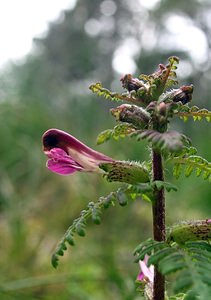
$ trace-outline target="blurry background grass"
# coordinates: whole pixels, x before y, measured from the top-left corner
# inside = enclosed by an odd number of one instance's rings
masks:
[[[48,171],[45,167],[46,160],[41,149],[41,137],[44,131],[52,127],[63,129],[76,136],[90,146],[116,159],[144,160],[148,158],[146,144],[142,142],[138,144],[131,139],[118,142],[113,141],[96,147],[96,136],[101,131],[114,126],[115,122],[109,112],[109,108],[116,105],[92,95],[87,86],[100,79],[105,87],[121,91],[121,86],[119,80],[121,71],[125,73],[129,70],[137,75],[141,73],[151,73],[159,63],[166,62],[169,55],[178,55],[182,60],[178,72],[180,84],[193,83],[195,87],[193,104],[211,109],[210,101],[211,75],[210,62],[211,6],[208,1],[192,1],[191,5],[183,1],[164,0],[151,7],[144,6],[144,1],[114,1],[90,0],[77,2],[73,10],[64,12],[58,22],[51,24],[46,38],[34,41],[36,46],[23,63],[10,65],[2,71],[0,85],[0,247],[0,298],[5,300],[28,299],[70,300],[139,299],[133,284],[140,269],[133,261],[132,251],[138,243],[151,235],[151,212],[149,204],[139,200],[124,207],[117,206],[104,212],[101,226],[89,224],[86,238],[76,238],[76,246],[66,251],[57,270],[53,269],[50,263],[52,251],[67,228],[89,201],[96,201],[100,196],[118,188],[119,184],[110,184],[97,175],[78,174],[67,177],[61,177]],[[210,185],[202,179],[193,176],[187,180],[183,177],[176,181],[167,174],[167,178],[179,187],[178,193],[167,194],[167,206],[168,210],[167,223],[171,224],[182,219],[190,219],[211,218],[211,198]],[[198,146],[199,154],[211,160],[210,125],[203,120],[200,124],[190,121],[185,124],[180,120],[175,120],[174,127],[190,136],[194,146]],[[206,51],[199,59],[187,46],[194,38],[194,34],[188,36],[181,46],[179,37],[172,40],[172,23],[175,17],[180,18],[174,24],[175,30],[183,25],[184,32],[189,24],[204,37]],[[121,70],[121,58],[124,62],[128,59],[130,63],[125,71]]]

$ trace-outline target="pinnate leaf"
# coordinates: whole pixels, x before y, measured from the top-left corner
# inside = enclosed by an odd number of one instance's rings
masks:
[[[185,140],[184,136],[179,133],[175,131],[169,131],[162,133],[159,132],[155,130],[144,130],[142,131],[138,131],[133,134],[137,137],[137,140],[145,139],[149,142],[151,142],[154,148],[157,148],[161,150],[166,150],[172,152],[178,152],[182,150],[184,146],[184,140]]]
[[[165,275],[176,273],[173,286],[175,293],[179,293],[183,292],[190,296],[194,295],[199,299],[209,299],[211,288],[210,274],[211,258],[211,245],[205,242],[187,242],[183,245],[179,245],[175,243],[170,244],[163,242],[157,242],[152,240],[148,240],[137,246],[134,253],[137,257],[136,262],[140,259],[144,258],[147,253],[150,256],[148,262],[148,266],[151,264],[155,265],[162,274]],[[181,299],[172,297],[169,299]]]
[[[196,106],[189,107],[188,105],[181,105],[178,110],[177,115],[186,122],[189,118],[193,118],[194,121],[200,121],[203,119],[204,119],[209,122],[211,121],[211,111],[207,110],[208,109],[202,108],[202,109]]]
[[[112,137],[114,140],[118,140],[120,138],[124,138],[129,135],[135,131],[134,127],[130,124],[126,123],[122,124],[120,124],[116,125],[113,129],[109,129],[102,132],[98,135],[97,140],[97,144],[99,145],[111,139]]]
[[[183,169],[184,169],[184,173],[186,177],[188,177],[195,171],[196,176],[198,177],[202,175],[205,181],[206,180],[211,180],[211,163],[209,162],[205,159],[200,156],[196,155],[189,155],[191,156],[185,155],[180,155],[182,156],[174,157],[172,160],[173,164],[174,162],[174,166],[173,175],[177,178],[179,178],[181,174]]]

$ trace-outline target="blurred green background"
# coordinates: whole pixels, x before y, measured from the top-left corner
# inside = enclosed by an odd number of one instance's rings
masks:
[[[51,255],[57,243],[73,220],[88,203],[118,188],[119,184],[110,184],[97,175],[78,173],[73,176],[61,177],[48,171],[45,167],[46,160],[41,149],[41,137],[44,131],[53,127],[66,130],[90,146],[116,159],[144,160],[148,158],[146,143],[136,143],[132,140],[112,141],[96,147],[96,137],[99,132],[115,125],[115,120],[110,116],[109,109],[115,105],[92,95],[88,88],[91,83],[101,81],[103,85],[113,90],[122,91],[119,77],[130,70],[136,77],[141,73],[149,74],[154,71],[159,63],[165,63],[170,55],[177,55],[182,60],[178,70],[180,85],[193,83],[195,87],[192,104],[211,109],[211,4],[209,0],[176,1],[172,0],[153,1],[135,0],[78,0],[72,10],[63,12],[58,20],[50,25],[47,35],[41,39],[34,39],[34,49],[22,63],[9,65],[1,71],[0,90],[0,270],[0,300],[32,300],[36,299],[55,300],[102,300],[109,299],[124,300],[141,299],[135,290],[134,282],[139,271],[138,265],[134,263],[132,253],[137,244],[151,235],[151,210],[149,204],[139,200],[124,207],[117,206],[104,212],[102,226],[89,224],[86,238],[76,238],[76,246],[67,250],[56,271],[51,265]],[[167,180],[171,181],[179,187],[179,192],[167,194],[167,220],[168,226],[181,220],[207,218],[211,218],[211,192],[209,183],[193,176],[187,179],[174,180],[166,171]],[[199,153],[207,159],[211,160],[211,134],[210,125],[205,121],[184,123],[176,118],[171,126],[190,136]]]

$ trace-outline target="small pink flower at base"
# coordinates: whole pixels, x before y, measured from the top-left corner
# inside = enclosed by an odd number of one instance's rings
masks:
[[[113,159],[105,155],[90,148],[81,142],[71,135],[61,130],[57,129],[50,129],[44,133],[42,138],[43,146],[43,150],[49,159],[48,158],[47,165],[48,169],[56,173],[63,175],[67,175],[72,174],[77,171],[86,172],[103,172],[99,167],[100,164],[107,162],[114,162]]]
[[[147,266],[148,258],[150,258],[146,254],[144,260],[139,260],[139,263],[141,271],[138,276],[137,279],[139,281],[146,281],[144,282],[149,283],[153,284],[154,278],[154,268],[151,264],[149,267]]]

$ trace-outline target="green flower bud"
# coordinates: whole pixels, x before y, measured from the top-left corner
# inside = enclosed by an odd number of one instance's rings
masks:
[[[150,177],[149,173],[145,167],[140,164],[135,162],[116,161],[114,162],[108,163],[104,163],[99,166],[102,169],[107,173],[104,175],[109,182],[116,181],[123,182],[131,184],[138,183],[145,183],[150,181]]]
[[[208,240],[211,239],[211,219],[207,219],[209,220],[201,220],[184,222],[180,224],[179,224],[172,228],[168,237],[169,242],[173,241],[179,244],[183,244],[188,241],[204,240]]]

